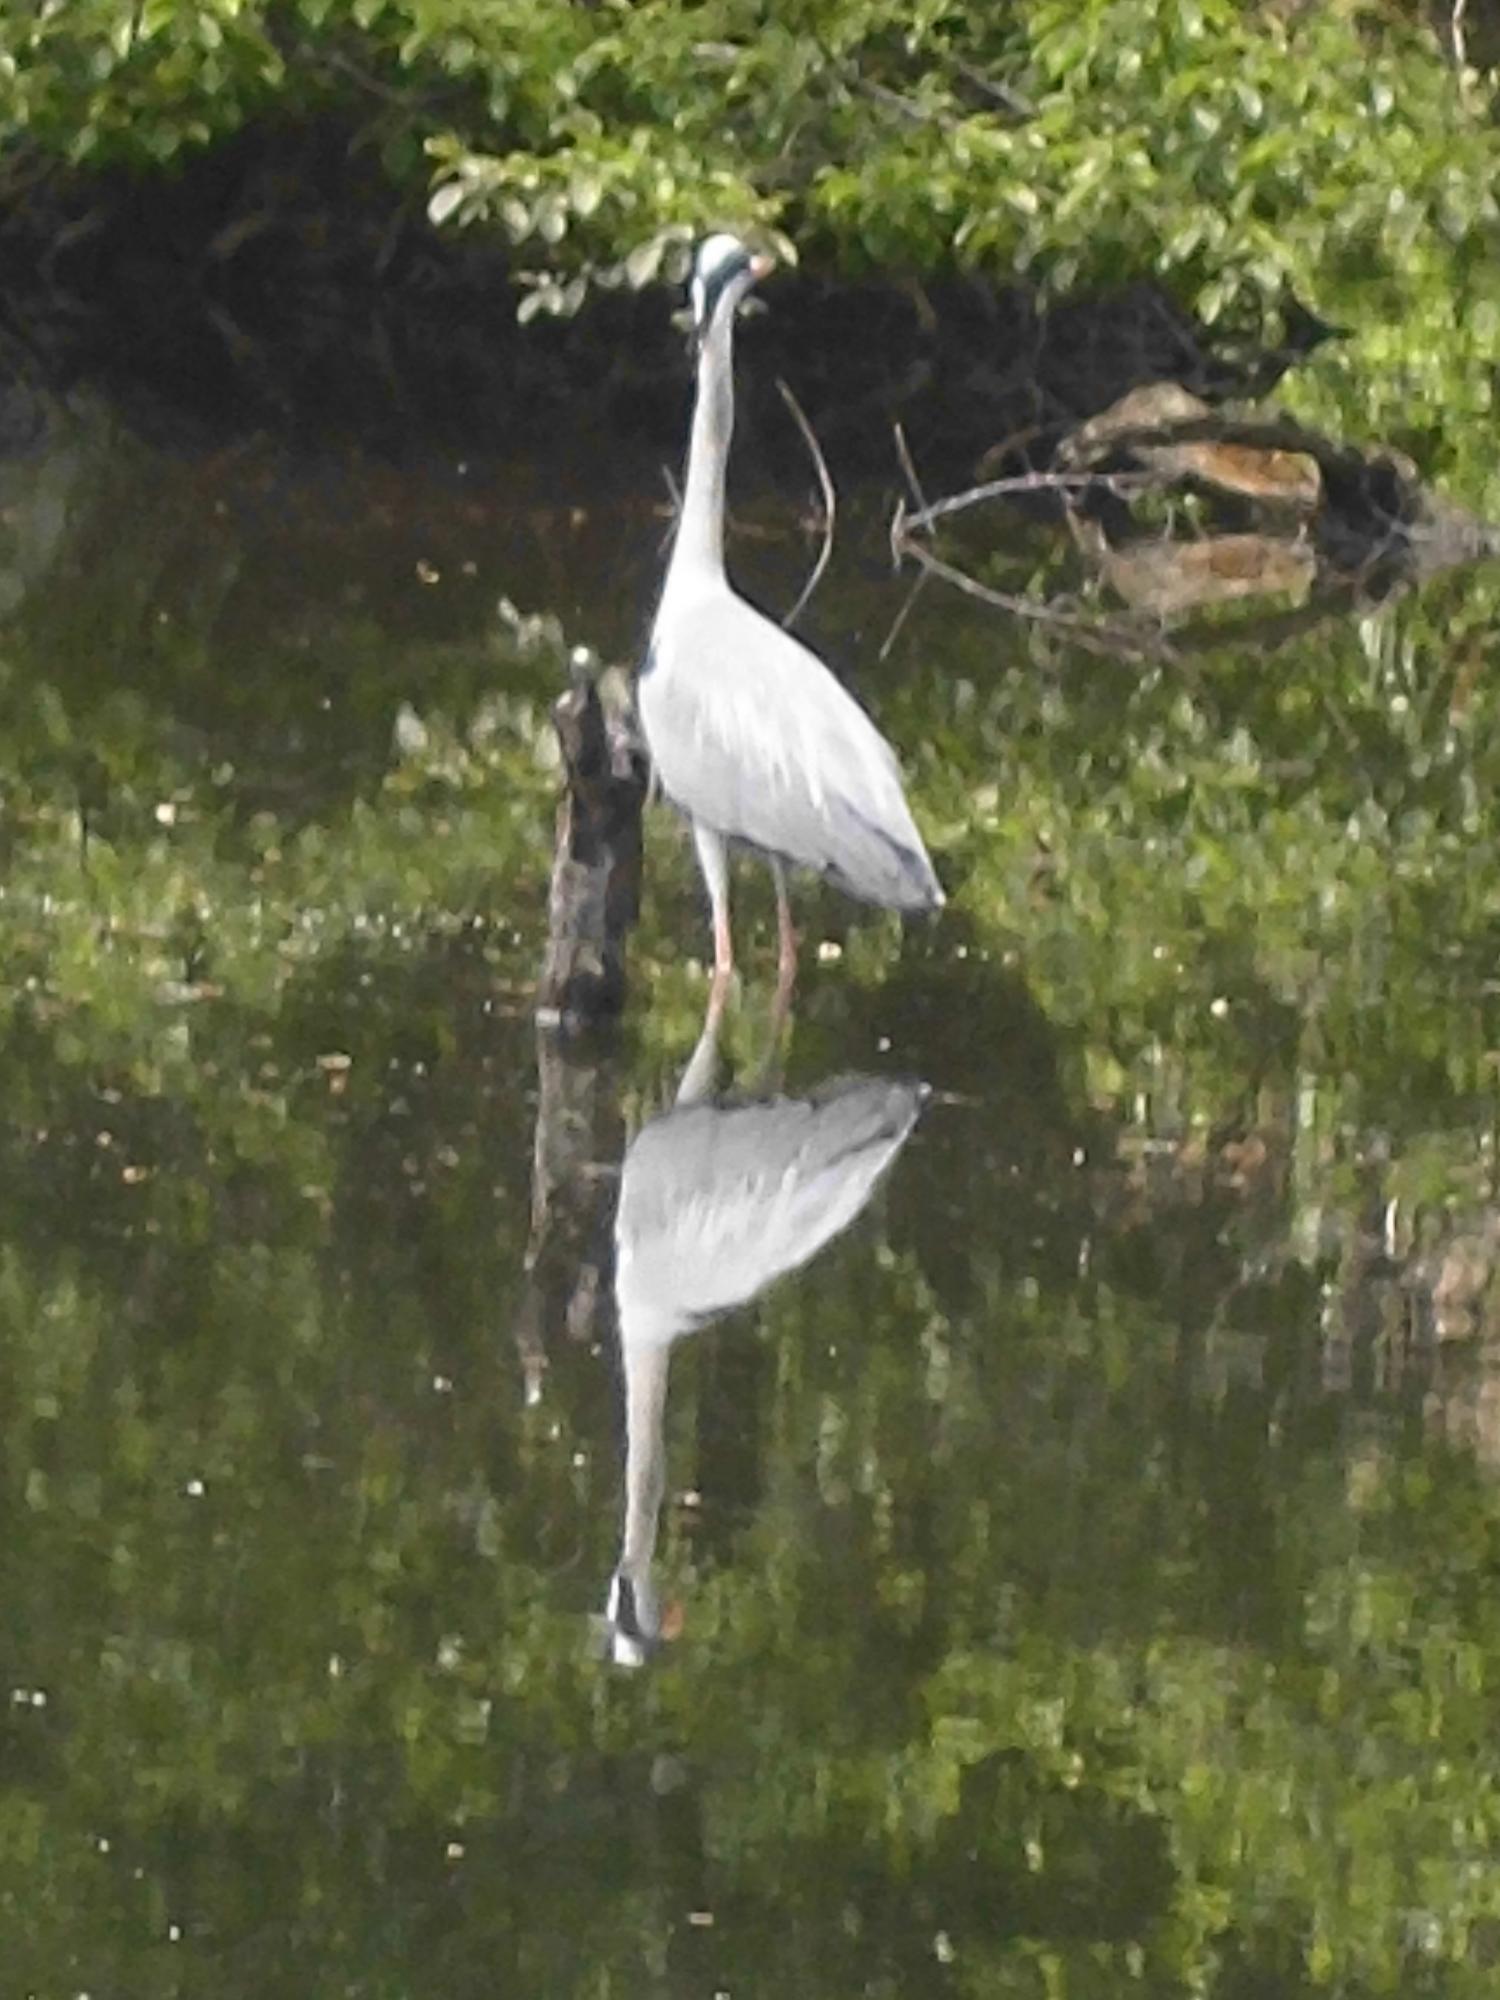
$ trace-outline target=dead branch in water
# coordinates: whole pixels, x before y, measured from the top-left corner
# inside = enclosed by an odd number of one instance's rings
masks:
[[[1500,530],[1426,488],[1413,462],[1391,446],[1345,446],[1279,416],[1225,415],[1174,380],[1138,385],[1057,443],[1050,467],[989,480],[929,504],[922,492],[904,436],[897,427],[895,447],[916,507],[899,500],[891,526],[892,556],[1009,615],[1055,627],[1079,645],[1131,658],[1184,657],[1204,644],[1307,628],[1346,604],[1382,598],[1443,568],[1500,554]],[[1108,586],[1130,609],[1125,617],[1085,617],[1068,598],[1020,596],[985,583],[937,554],[937,528],[985,501],[1054,493],[1094,579]],[[1183,629],[1180,614],[1256,599],[1288,597],[1307,612],[1289,625],[1281,615]],[[1184,534],[1173,519],[1162,533],[1146,533],[1129,503],[1147,494],[1190,497],[1197,507]]]

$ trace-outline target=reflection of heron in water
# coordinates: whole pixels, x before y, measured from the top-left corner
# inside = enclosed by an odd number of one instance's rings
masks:
[[[616,1663],[640,1665],[661,1635],[662,1619],[651,1571],[665,1481],[664,1410],[672,1343],[749,1301],[782,1275],[802,1266],[856,1219],[910,1134],[929,1091],[920,1081],[858,1077],[833,1080],[807,1096],[723,1104],[706,1098],[717,1048],[718,1009],[712,1009],[673,1109],[644,1126],[625,1154],[616,1221],[616,1294],[625,1391],[627,1441],[624,1537],[605,1612]]]

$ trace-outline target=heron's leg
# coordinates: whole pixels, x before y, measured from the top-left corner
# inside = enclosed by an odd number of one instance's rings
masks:
[[[701,1101],[711,1095],[717,1069],[720,1037],[728,985],[716,978],[712,985],[703,1027],[698,1041],[680,1082],[675,1102],[681,1106]]]
[[[725,842],[718,833],[695,820],[693,830],[696,848],[709,895],[713,919],[715,958],[714,981],[716,986],[726,985],[733,972],[733,949],[730,925],[727,853]]]
[[[798,939],[793,925],[785,867],[780,859],[772,856],[770,862],[776,892],[779,948],[778,963],[778,1000],[784,1004],[796,982]]]

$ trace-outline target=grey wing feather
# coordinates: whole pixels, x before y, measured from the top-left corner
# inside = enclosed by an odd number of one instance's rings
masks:
[[[686,813],[714,830],[828,875],[856,897],[890,907],[927,910],[942,902],[941,891],[906,801],[894,752],[865,713],[816,656],[730,591],[663,609],[640,690],[641,719],[664,790]]]
[[[749,1299],[781,1275],[803,1264],[853,1221],[910,1133],[927,1095],[926,1086],[913,1081],[853,1077],[828,1087],[813,1100],[779,1100],[728,1107],[706,1104],[677,1109],[643,1127],[626,1154],[616,1221],[617,1283],[622,1328],[628,1338],[670,1338]]]

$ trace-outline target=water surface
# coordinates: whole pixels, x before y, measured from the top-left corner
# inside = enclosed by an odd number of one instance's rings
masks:
[[[7,1991],[40,1995],[1228,1995],[1489,1993],[1500,1943],[1497,1552],[1494,758],[1487,584],[1462,577],[1272,653],[1240,641],[1188,668],[1101,660],[928,587],[883,656],[909,583],[888,567],[889,487],[846,495],[837,559],[805,622],[901,746],[952,904],[908,934],[805,887],[806,969],[788,1047],[766,1076],[775,926],[764,879],[739,887],[744,986],[722,1046],[722,1082],[820,1104],[850,1075],[933,1087],[840,1230],[794,1270],[672,1347],[654,1577],[681,1633],[622,1668],[601,1625],[622,1536],[623,1381],[610,1298],[610,1219],[626,1144],[672,1102],[702,1026],[706,924],[687,843],[657,817],[624,1031],[564,1058],[538,1043],[527,1001],[542,942],[555,780],[545,713],[574,644],[628,660],[646,625],[668,509],[655,461],[580,439],[552,465],[166,450],[82,400],[0,466],[0,928],[8,994],[0,1043],[0,1415],[4,1422],[0,1863]],[[804,492],[748,495],[732,560],[766,603],[789,603],[815,548]],[[551,1156],[541,1085],[584,1137]],[[1036,532],[1000,524],[1023,582]]]

